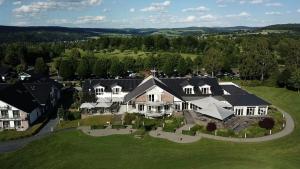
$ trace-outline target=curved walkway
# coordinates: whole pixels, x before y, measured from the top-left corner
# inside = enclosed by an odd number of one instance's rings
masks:
[[[57,124],[58,123],[58,119],[56,117],[52,117],[47,123],[36,135],[20,139],[7,141],[1,142],[0,143],[0,153],[11,152],[11,151],[15,151],[19,149],[24,147],[25,146],[29,143],[33,141],[38,140],[47,136],[51,134],[53,129]]]
[[[287,113],[280,109],[276,107],[276,108],[284,114],[286,120],[286,124],[285,128],[281,131],[277,133],[270,135],[262,137],[252,138],[234,138],[217,136],[208,134],[200,133],[199,133],[195,136],[189,136],[181,134],[181,131],[190,127],[192,127],[188,125],[184,126],[175,133],[164,132],[161,128],[156,129],[158,130],[152,131],[148,134],[153,137],[166,139],[177,143],[190,143],[195,142],[201,139],[202,138],[206,138],[220,141],[224,141],[242,143],[255,143],[269,141],[278,139],[288,135],[292,133],[294,129],[295,125],[293,120],[291,116]]]

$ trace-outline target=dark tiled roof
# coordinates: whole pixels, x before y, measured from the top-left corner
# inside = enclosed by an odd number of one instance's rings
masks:
[[[223,96],[231,105],[236,106],[264,106],[269,105],[271,104],[258,97],[252,94],[246,94],[244,95],[225,95]]]
[[[133,91],[126,95],[124,101],[127,102],[136,97],[141,95],[147,90],[154,86],[157,86],[173,95],[179,99],[183,100],[180,95],[176,94],[178,93],[171,90],[171,89],[162,82],[159,80],[155,78],[152,78],[145,82],[140,85],[133,90]]]
[[[202,94],[199,88],[199,86],[205,85],[206,84],[210,86],[211,86],[211,91],[213,96],[218,96],[223,95],[223,91],[218,82],[216,78],[207,78],[197,77],[194,77],[190,78],[183,78],[165,79],[161,79],[161,81],[165,83],[172,91],[176,91],[178,95],[183,96],[181,97],[192,96],[206,96]],[[183,90],[181,85],[179,84],[188,84],[194,86],[194,90],[195,94],[186,94]]]
[[[138,85],[142,82],[142,79],[98,79],[86,80],[83,85],[83,91],[88,93],[90,89],[93,93],[94,91],[94,86],[99,85],[104,86],[106,92],[111,92],[111,86],[117,84],[122,87],[122,90],[128,92],[133,92],[134,90],[139,91],[136,93],[140,93],[143,89],[147,89],[152,85],[156,85],[167,91],[171,94],[179,98],[191,96],[195,97],[200,96],[206,96],[208,95],[203,95],[198,87],[206,84],[210,86],[211,86],[212,95],[215,96],[219,96],[223,95],[223,90],[220,86],[216,78],[208,78],[194,77],[192,78],[175,78],[161,79],[153,81],[146,83],[150,86],[143,85],[142,89],[137,89]],[[186,85],[190,85],[194,86],[194,88],[195,94],[187,94],[184,92],[182,87]],[[130,95],[134,95],[136,94],[132,94]],[[127,97],[130,98],[130,96]]]
[[[25,83],[23,84],[29,93],[36,99],[39,104],[43,105],[47,104],[47,103],[50,98],[50,94],[52,85],[49,83]]]
[[[88,92],[90,89],[93,93],[94,91],[94,86],[99,85],[105,87],[105,91],[107,92],[111,92],[111,87],[116,84],[122,87],[122,91],[129,92],[134,90],[142,81],[142,79],[91,79],[89,80],[85,80],[84,84],[83,85],[83,90],[84,92]]]
[[[249,93],[242,89],[234,85],[221,85],[222,88],[226,91],[232,95],[242,95],[249,94]]]
[[[10,86],[11,86],[11,84],[5,83],[0,83],[0,91],[5,89]]]
[[[0,67],[0,75],[2,76],[8,74],[10,69],[7,67]]]
[[[28,113],[30,113],[35,109],[39,107],[39,105],[35,99],[26,89],[21,83],[17,83],[19,84],[12,85],[0,91],[0,100],[10,105],[15,107]]]

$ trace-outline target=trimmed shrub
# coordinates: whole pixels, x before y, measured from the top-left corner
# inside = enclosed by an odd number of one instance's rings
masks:
[[[122,125],[112,125],[112,129],[123,129],[127,127],[128,126]]]
[[[137,115],[133,114],[126,113],[125,117],[124,118],[124,124],[129,125],[133,124],[132,123],[132,121],[136,120],[136,116]]]
[[[190,130],[195,132],[203,130],[203,126],[198,125],[194,125],[196,126],[193,126]]]
[[[92,125],[91,128],[92,130],[97,129],[105,129],[107,127],[103,125]]]
[[[182,130],[182,134],[186,135],[195,136],[196,135],[196,131],[189,130],[191,131],[187,130]]]
[[[216,130],[217,128],[216,124],[213,122],[209,122],[206,127],[206,129],[208,132],[212,132]]]
[[[275,122],[273,118],[264,118],[263,120],[259,121],[259,126],[262,128],[269,130],[273,129],[273,128],[275,124]]]

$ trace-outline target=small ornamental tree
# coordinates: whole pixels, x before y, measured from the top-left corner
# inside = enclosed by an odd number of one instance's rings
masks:
[[[212,132],[216,130],[217,128],[216,124],[213,122],[209,122],[206,127],[206,129],[208,132]]]
[[[275,124],[275,122],[273,118],[264,118],[263,120],[259,121],[259,126],[262,128],[269,130],[273,129],[273,128]]]

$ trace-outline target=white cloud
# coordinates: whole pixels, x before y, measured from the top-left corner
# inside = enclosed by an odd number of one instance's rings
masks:
[[[135,12],[135,8],[132,8],[128,11],[132,12]]]
[[[0,5],[2,5],[3,4],[5,0],[0,0]]]
[[[98,5],[100,5],[102,1],[103,0],[50,0],[46,1],[42,1],[32,2],[32,3],[27,5],[23,5],[17,8],[13,9],[14,14],[18,16],[25,15],[34,15],[50,10],[69,10],[81,8],[89,6]]]
[[[171,5],[171,1],[163,1],[165,2],[157,3],[153,3],[149,6],[140,10],[143,12],[152,12],[163,11],[168,7]]]
[[[281,7],[282,5],[282,4],[278,2],[273,2],[275,3],[267,3],[266,6],[271,7]]]
[[[271,11],[269,12],[265,12],[266,15],[281,15],[283,13],[275,11]]]
[[[105,20],[105,16],[82,16],[78,18],[75,22],[75,23],[80,24],[96,23],[97,23],[101,22]]]
[[[189,23],[195,22],[196,18],[195,16],[189,16],[185,18],[182,20],[182,22]]]
[[[296,11],[300,13],[300,9],[299,9]]]
[[[206,12],[210,10],[210,9],[204,6],[198,6],[200,7],[192,8],[188,8],[182,9],[182,12]]]
[[[231,14],[225,16],[227,17],[232,18],[236,17],[234,18],[245,17],[249,17],[250,15],[250,14],[246,12],[242,12],[238,14]]]
[[[16,1],[12,3],[14,4],[12,5],[21,5],[22,3],[22,1]]]
[[[203,21],[208,22],[216,21],[217,19],[217,17],[210,14],[202,16],[199,18]]]
[[[217,0],[216,3],[219,4],[234,3],[247,4],[245,3],[254,4],[261,4],[266,2],[270,0]]]

